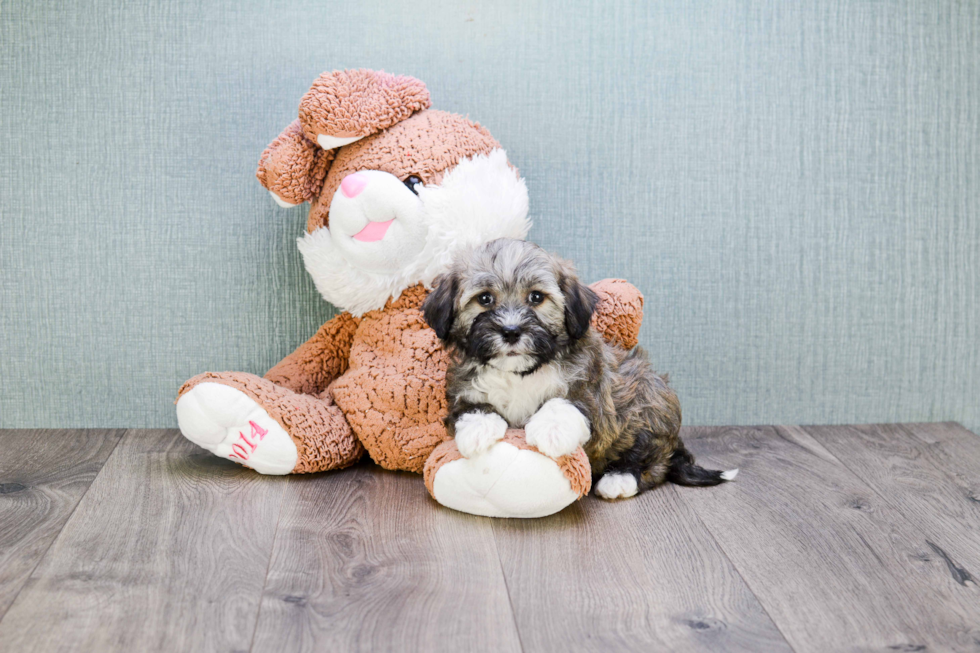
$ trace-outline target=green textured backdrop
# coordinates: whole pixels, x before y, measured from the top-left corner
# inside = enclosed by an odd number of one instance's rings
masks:
[[[294,241],[305,225],[305,209],[279,210],[252,176],[259,153],[295,116],[299,99],[320,71],[364,66],[417,76],[428,84],[436,107],[466,114],[488,126],[528,179],[535,241],[575,259],[588,281],[612,275],[631,279],[648,298],[642,339],[659,369],[671,372],[690,424],[958,420],[977,431],[980,420],[980,3],[955,1],[884,2],[815,0],[610,2],[269,2],[166,0],[24,2],[0,2],[0,302],[0,426],[175,426],[172,398],[183,379],[203,370],[265,371],[333,314],[307,279]]]

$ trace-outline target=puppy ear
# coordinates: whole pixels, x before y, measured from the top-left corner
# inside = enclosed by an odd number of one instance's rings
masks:
[[[568,335],[574,340],[580,339],[588,330],[592,316],[595,311],[598,301],[598,296],[592,289],[582,284],[574,274],[567,271],[562,277],[560,285],[564,299],[565,309],[565,325]]]
[[[427,296],[422,306],[423,315],[427,323],[435,332],[440,339],[447,342],[455,316],[455,304],[458,287],[458,280],[454,274],[445,274],[435,279],[435,289]]]

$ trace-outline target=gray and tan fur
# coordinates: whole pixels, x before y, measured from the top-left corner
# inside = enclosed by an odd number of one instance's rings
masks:
[[[526,427],[529,443],[534,433],[542,443],[531,442],[548,455],[569,453],[582,443],[590,461],[598,493],[607,498],[627,497],[669,481],[684,485],[714,485],[734,477],[734,472],[709,471],[697,466],[680,439],[681,412],[679,400],[664,378],[655,373],[641,347],[628,351],[607,342],[589,326],[597,301],[594,292],[579,281],[572,265],[533,244],[518,240],[500,239],[459,255],[422,306],[426,319],[454,355],[447,374],[447,395],[450,411],[445,424],[453,435],[463,416],[499,414],[511,428]],[[582,442],[571,441],[559,431],[574,430],[574,417],[560,410],[567,403],[585,417],[586,431]]]

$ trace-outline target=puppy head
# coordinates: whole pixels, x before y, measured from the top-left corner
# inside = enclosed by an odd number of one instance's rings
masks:
[[[449,272],[438,279],[436,288],[425,301],[423,308],[425,319],[441,339],[472,359],[511,372],[530,373],[549,361],[586,334],[597,302],[596,294],[580,282],[572,265],[530,243],[509,239],[498,239],[457,256]]]

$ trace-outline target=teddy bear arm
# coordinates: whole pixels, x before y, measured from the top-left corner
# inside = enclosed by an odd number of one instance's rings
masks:
[[[608,342],[618,345],[628,350],[636,346],[643,317],[643,296],[637,288],[627,281],[619,279],[606,279],[590,285],[591,289],[597,294],[599,299],[591,324]]]
[[[344,312],[325,323],[316,334],[283,359],[265,374],[264,378],[278,385],[302,394],[317,395],[323,392],[331,382],[348,370],[350,351],[359,321],[349,313]]]
[[[331,162],[335,155],[335,150],[324,150],[305,137],[299,118],[286,128],[262,153],[256,175],[264,187],[271,192],[278,203],[285,206],[296,205],[312,200],[319,194]]]

